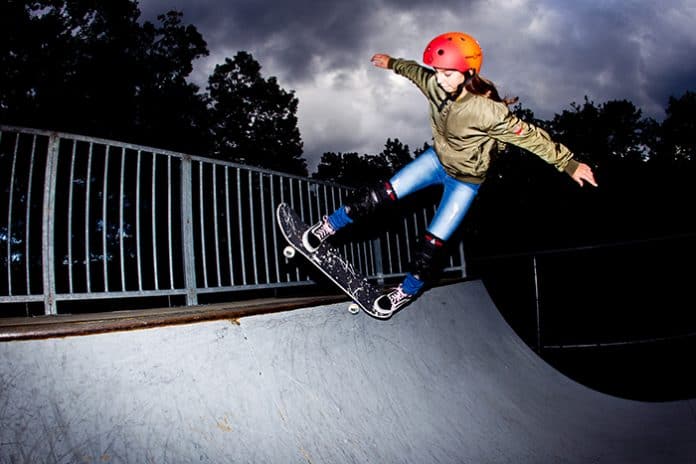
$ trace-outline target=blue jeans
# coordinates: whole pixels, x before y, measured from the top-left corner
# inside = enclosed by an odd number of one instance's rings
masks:
[[[427,229],[429,233],[446,242],[460,225],[473,201],[478,191],[480,185],[465,182],[458,180],[446,173],[434,150],[430,148],[399,171],[391,178],[390,182],[398,198],[402,198],[414,192],[433,185],[443,185],[444,189],[442,197],[433,219]]]

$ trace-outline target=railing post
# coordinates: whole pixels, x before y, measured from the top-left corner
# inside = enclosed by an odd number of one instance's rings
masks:
[[[196,277],[193,229],[192,181],[192,164],[190,156],[183,156],[181,163],[181,205],[182,241],[186,295],[186,304],[190,306],[198,304],[196,286]]]
[[[537,353],[541,353],[542,349],[541,330],[540,298],[539,285],[538,273],[537,266],[537,259],[536,255],[532,255],[533,275],[534,282],[535,300],[536,318],[537,346]]]
[[[372,241],[373,254],[374,258],[375,272],[377,278],[377,282],[380,286],[384,284],[384,273],[382,257],[382,252],[381,241],[379,237],[378,237]]]
[[[462,278],[466,278],[467,277],[466,266],[466,262],[464,248],[464,242],[460,240],[459,247],[460,260],[461,270],[461,274]]]
[[[57,175],[58,159],[60,144],[60,137],[55,133],[50,133],[47,151],[43,200],[42,225],[42,267],[43,279],[44,311],[46,315],[57,315],[57,310],[55,298],[55,237],[54,233],[55,211],[55,202]]]

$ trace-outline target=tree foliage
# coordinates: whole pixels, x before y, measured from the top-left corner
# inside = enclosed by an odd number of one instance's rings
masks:
[[[0,117],[4,121],[16,124],[76,132],[184,149],[201,143],[203,135],[192,121],[205,110],[204,101],[197,93],[199,88],[185,80],[192,70],[192,60],[208,54],[205,42],[194,26],[182,26],[180,13],[171,12],[159,17],[160,24],[139,24],[137,3],[125,1],[108,2],[70,1],[52,1],[6,3],[3,20],[19,26],[3,30],[2,62],[8,73],[3,73],[0,94]]]
[[[576,103],[571,104],[572,111],[563,111],[560,115],[556,115],[550,124],[550,130],[555,133],[560,141],[573,148],[574,152],[582,157],[592,160],[600,161],[605,156],[610,159],[621,159],[639,161],[646,160],[650,155],[650,141],[645,137],[650,133],[649,129],[654,121],[650,119],[643,119],[641,110],[636,108],[634,104],[626,100],[619,100],[609,101],[597,106],[586,98],[584,104],[580,105]]]
[[[233,65],[255,83],[248,89],[237,87],[220,88],[212,98],[189,81],[195,60],[208,55],[207,44],[195,26],[183,24],[183,14],[174,10],[158,16],[156,23],[141,21],[137,0],[121,0],[98,2],[87,0],[10,0],[0,5],[0,122],[15,125],[50,129],[116,139],[206,156],[225,142],[214,137],[234,137],[248,144],[259,143],[253,155],[246,155],[252,164],[306,175],[296,116],[297,98],[280,88],[274,78],[263,80],[259,74],[260,67],[249,54],[240,53],[234,61],[228,60],[217,69],[213,81],[223,79],[224,70]],[[230,100],[229,92],[238,92],[255,124],[251,132],[232,134],[220,129],[228,124],[226,111],[233,109],[216,99]]]
[[[287,92],[280,88],[275,77],[264,79],[261,75],[261,66],[248,52],[239,52],[233,60],[227,59],[224,64],[216,66],[214,73],[210,78],[208,88],[211,108],[213,144],[213,151],[217,158],[226,159],[246,164],[280,170],[300,175],[307,175],[306,161],[302,159],[302,143],[298,127],[296,114],[298,101],[293,92]]]
[[[666,111],[667,116],[662,125],[662,142],[660,147],[662,156],[671,162],[681,163],[688,162],[692,163],[696,161],[696,116],[696,91],[688,91],[679,98],[670,97]]]
[[[407,164],[415,157],[410,153],[408,145],[404,145],[399,139],[387,139],[384,148],[379,154],[373,155],[364,154],[360,155],[354,152],[344,153],[327,152],[323,154],[319,165],[313,177],[317,179],[331,181],[345,185],[358,187],[363,186],[370,186],[380,181],[388,179],[399,169]]]

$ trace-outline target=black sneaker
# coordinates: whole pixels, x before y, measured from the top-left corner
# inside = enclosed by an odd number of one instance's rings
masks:
[[[377,312],[384,316],[390,315],[411,302],[416,297],[403,291],[403,286],[400,285],[389,292],[376,299],[373,306]]]
[[[322,220],[310,227],[302,236],[302,241],[305,248],[311,253],[315,252],[323,242],[336,233],[335,229],[333,228],[328,220],[327,216],[323,216]]]

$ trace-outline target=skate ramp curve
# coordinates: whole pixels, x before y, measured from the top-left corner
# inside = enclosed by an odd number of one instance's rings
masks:
[[[0,343],[0,463],[122,462],[357,463],[613,463],[696,462],[696,404],[692,401],[645,403],[615,398],[589,389],[566,378],[544,362],[520,340],[501,317],[482,284],[476,280],[430,290],[421,299],[386,322],[363,315],[351,315],[342,304],[222,321],[68,338]]]

